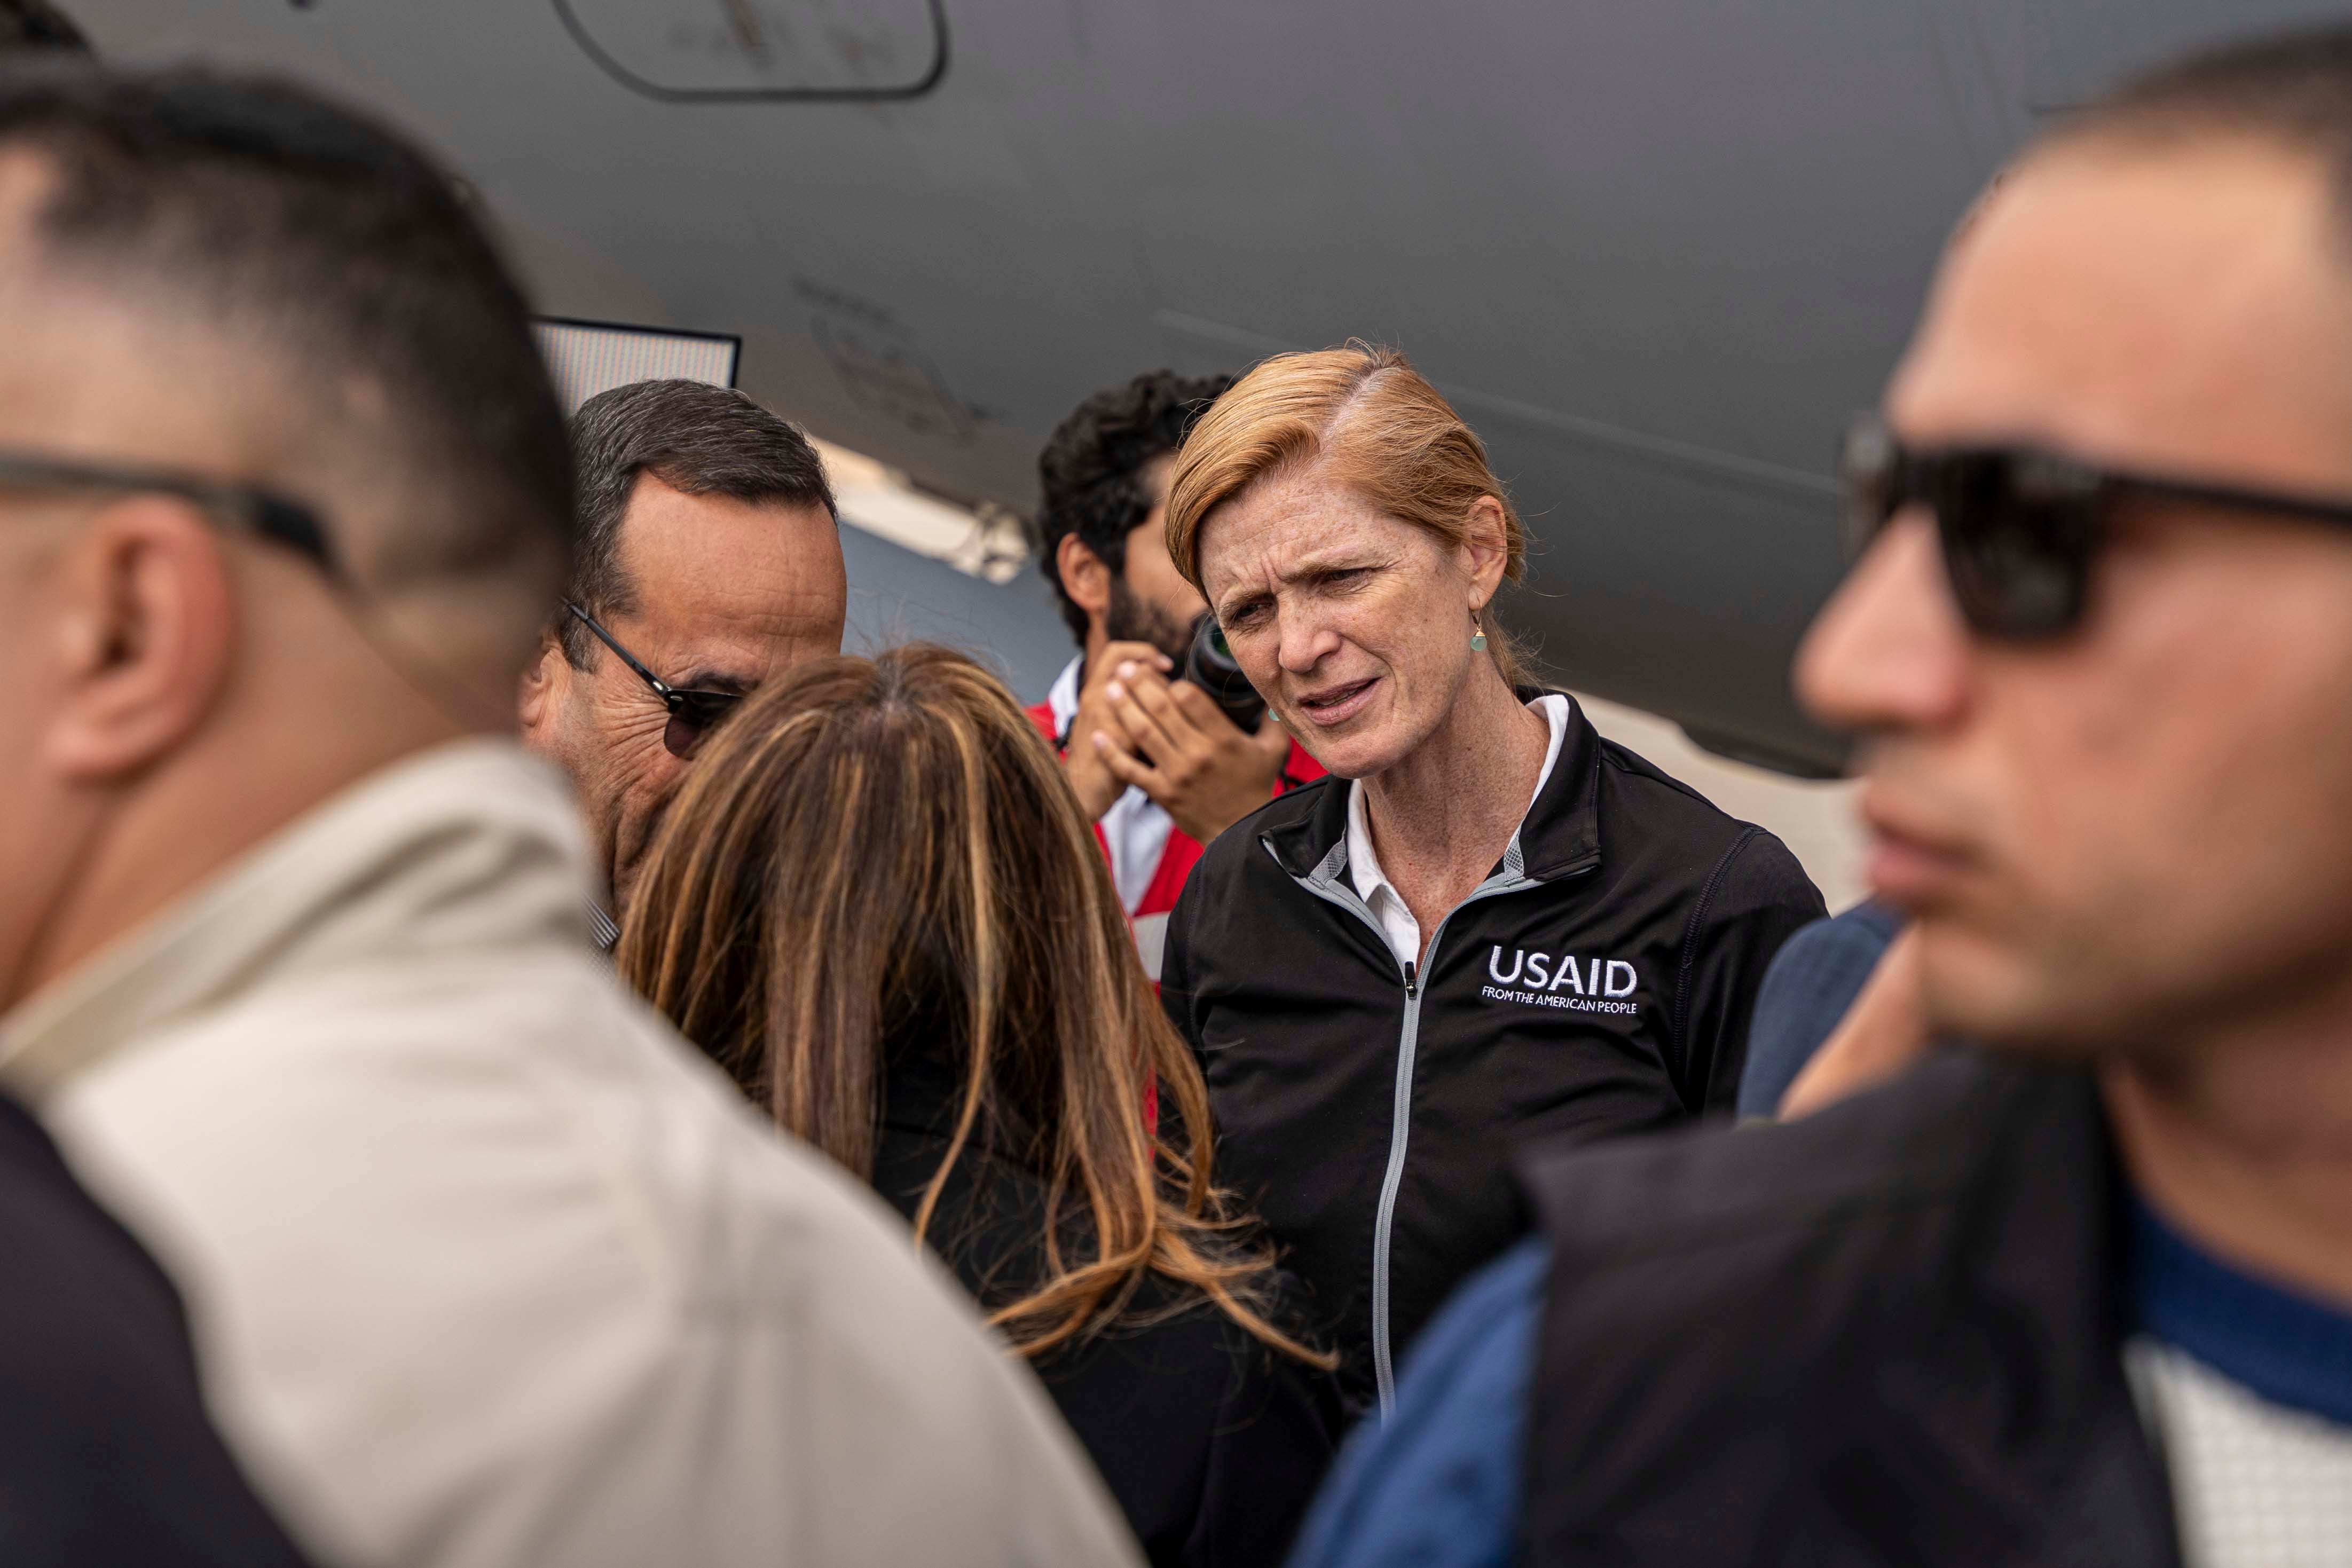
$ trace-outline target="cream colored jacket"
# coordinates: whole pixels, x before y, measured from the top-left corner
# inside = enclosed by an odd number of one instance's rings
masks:
[[[724,1078],[618,986],[581,925],[590,885],[581,832],[555,779],[510,744],[479,740],[438,749],[365,781],[281,832],[198,893],[0,1019],[0,1076],[35,1102],[81,1175],[163,1260],[187,1296],[215,1415],[268,1499],[322,1557],[408,1568],[675,1568],[708,1564],[1129,1564],[1136,1552],[1102,1487],[1032,1377],[1004,1355],[882,1204],[816,1155],[770,1133]]]

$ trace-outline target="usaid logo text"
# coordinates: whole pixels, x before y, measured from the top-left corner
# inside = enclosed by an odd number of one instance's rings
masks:
[[[1622,960],[1580,959],[1571,955],[1553,956],[1516,948],[1507,966],[1499,944],[1491,949],[1488,968],[1493,984],[1481,986],[1481,998],[1580,1011],[1626,1015],[1638,1014],[1638,1004],[1628,999],[1637,988],[1639,979],[1633,965]]]

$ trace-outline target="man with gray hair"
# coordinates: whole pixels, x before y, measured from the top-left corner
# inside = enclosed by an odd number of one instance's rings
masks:
[[[572,777],[614,902],[590,907],[591,934],[609,951],[635,870],[703,737],[746,694],[800,661],[839,652],[847,595],[834,499],[816,454],[800,433],[740,392],[686,380],[653,380],[610,390],[584,402],[572,423],[577,486],[574,575],[522,685],[520,709],[524,741]]]
[[[205,74],[0,76],[0,1084],[32,1104],[80,1176],[163,1264],[186,1301],[208,1406],[257,1488],[315,1557],[355,1568],[769,1568],[786,1563],[1124,1563],[1135,1559],[1112,1506],[1049,1406],[869,1192],[761,1124],[714,1068],[623,991],[586,946],[581,914],[595,872],[566,789],[511,738],[513,693],[571,570],[572,455],[520,297],[446,174],[387,132],[293,88]]]

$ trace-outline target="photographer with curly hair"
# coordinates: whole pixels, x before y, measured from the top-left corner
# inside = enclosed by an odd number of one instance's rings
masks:
[[[1162,532],[1174,455],[1192,422],[1232,382],[1228,376],[1190,378],[1157,370],[1089,396],[1057,427],[1040,458],[1042,565],[1081,649],[1030,716],[1062,753],[1068,777],[1096,827],[1148,972],[1157,979],[1167,918],[1206,841],[1277,792],[1324,771],[1268,716],[1252,734],[1236,727],[1207,695],[1180,675],[1204,601],[1171,562]]]

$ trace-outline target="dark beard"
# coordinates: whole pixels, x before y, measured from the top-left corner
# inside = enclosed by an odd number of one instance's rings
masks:
[[[1121,575],[1111,578],[1109,601],[1106,611],[1106,633],[1108,640],[1147,643],[1167,655],[1181,670],[1192,639],[1192,626],[1187,622],[1181,622],[1160,607],[1132,593]]]

